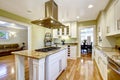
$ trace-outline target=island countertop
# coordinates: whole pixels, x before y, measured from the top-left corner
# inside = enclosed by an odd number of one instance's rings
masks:
[[[111,59],[120,66],[120,53],[117,49],[108,47],[101,47],[97,46],[95,47],[103,53],[103,54]]]
[[[12,52],[12,54],[17,55],[19,55],[32,58],[39,59],[46,58],[44,57],[48,56],[52,54],[54,54],[62,50],[66,49],[66,47],[62,47],[59,49],[46,52],[40,52],[33,50],[25,50]]]

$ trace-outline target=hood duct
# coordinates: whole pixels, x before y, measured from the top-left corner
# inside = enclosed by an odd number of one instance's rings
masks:
[[[43,26],[47,28],[53,28],[51,29],[60,28],[63,26],[65,26],[60,22],[58,20],[58,7],[56,3],[52,0],[45,2],[45,18],[43,19],[32,21],[31,23],[38,25]]]

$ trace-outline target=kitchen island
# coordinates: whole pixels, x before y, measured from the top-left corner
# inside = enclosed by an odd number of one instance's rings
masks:
[[[25,80],[25,73],[24,62],[24,58],[26,57],[28,58],[29,68],[29,80],[55,80],[59,75],[67,66],[67,48],[63,47],[62,47],[59,49],[53,50],[45,52],[37,51],[33,50],[31,51],[32,50],[28,50],[20,51],[12,52],[15,56],[16,72],[16,80]]]

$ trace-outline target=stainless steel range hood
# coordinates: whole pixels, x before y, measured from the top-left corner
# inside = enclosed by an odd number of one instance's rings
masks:
[[[58,20],[58,7],[56,3],[52,0],[45,2],[45,18],[41,20],[42,19],[33,21],[31,23],[38,25],[45,26],[43,27],[49,28],[53,28],[51,29],[58,28],[65,26],[60,22]]]

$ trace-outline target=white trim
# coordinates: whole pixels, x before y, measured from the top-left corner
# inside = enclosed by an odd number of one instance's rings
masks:
[[[9,22],[18,24],[23,25],[28,28],[28,50],[31,50],[31,38],[32,40],[31,35],[32,31],[31,30],[32,25],[21,22],[13,20],[8,18],[2,17],[0,17],[0,21],[1,20]]]

